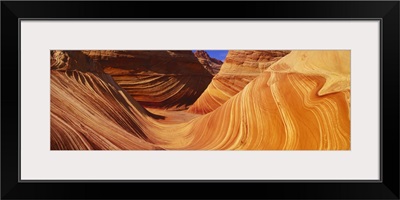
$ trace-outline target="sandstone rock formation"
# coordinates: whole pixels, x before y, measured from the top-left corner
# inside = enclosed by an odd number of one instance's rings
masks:
[[[101,72],[103,71],[101,67],[99,66],[94,62],[87,56],[80,51],[73,51],[75,50],[67,51],[53,50],[51,51],[50,52],[50,57],[51,69],[54,70],[66,71],[69,70],[78,70],[84,72]]]
[[[259,76],[252,81],[240,92],[211,113],[202,116],[193,121],[186,137],[190,139],[187,146],[181,146],[176,148],[189,149],[242,149],[307,150],[350,150],[350,51],[294,51],[275,63]]]
[[[142,105],[146,107],[152,107],[170,109],[185,109],[197,99],[209,84],[212,78],[211,74],[203,68],[191,51],[82,51],[97,64],[103,68],[105,73],[110,74],[116,82],[124,89],[137,101]]]
[[[101,68],[91,61],[86,55],[79,51],[51,51],[51,100],[50,104],[51,108],[51,150],[65,150],[116,149],[158,149],[160,148],[149,142],[148,138],[144,133],[143,127],[135,120],[139,117],[146,119],[158,119],[163,118],[147,111],[113,80],[111,76],[103,73]]]
[[[176,123],[168,123],[164,120],[149,116],[148,112],[143,108],[113,82],[110,75],[90,72],[82,72],[78,70],[51,70],[51,149],[68,149],[72,150],[85,149],[119,149],[212,150],[350,150],[350,51],[293,51],[264,70],[235,95],[213,111],[207,114],[195,116],[188,121]]]
[[[198,59],[200,63],[204,66],[204,68],[212,74],[214,75],[218,73],[223,63],[222,61],[215,58],[211,58],[206,51],[200,50],[196,51],[195,50],[194,54]]]
[[[220,106],[233,96],[243,89],[247,84],[259,75],[275,62],[282,58],[282,57],[286,55],[291,51],[265,50],[262,51],[238,50],[229,51],[225,61],[217,75],[215,76],[210,84],[197,101],[187,110],[192,113],[205,114],[214,110]]]

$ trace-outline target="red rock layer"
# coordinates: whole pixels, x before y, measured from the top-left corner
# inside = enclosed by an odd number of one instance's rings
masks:
[[[103,68],[106,73],[111,75],[115,81],[143,106],[148,107],[171,109],[184,109],[193,104],[205,89],[212,79],[212,75],[201,65],[191,51],[82,51],[96,63]]]
[[[54,70],[60,70],[64,71],[69,70],[78,70],[84,72],[101,72],[103,71],[101,67],[94,62],[87,56],[80,51],[65,51],[53,50],[51,51],[50,52],[50,57],[51,69]]]
[[[247,84],[259,75],[274,63],[289,53],[290,51],[267,50],[261,51],[239,50],[233,50],[228,52],[226,59],[219,72],[212,80],[210,84],[196,102],[189,108],[188,112],[200,114],[205,114],[214,110],[220,106],[233,96],[243,89]]]
[[[200,50],[196,51],[195,50],[194,54],[198,59],[200,63],[204,66],[204,68],[212,74],[214,75],[218,73],[223,63],[223,62],[215,58],[211,58],[206,51]]]

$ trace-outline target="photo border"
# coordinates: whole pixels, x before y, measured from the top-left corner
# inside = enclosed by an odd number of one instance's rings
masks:
[[[284,180],[255,180],[251,179],[229,180],[230,179],[224,180],[223,179],[217,180],[210,179],[204,180],[176,180],[172,179],[168,180],[164,179],[140,180],[62,180],[21,180],[21,122],[21,97],[21,48],[21,20],[30,21],[167,21],[216,21],[214,20],[223,21],[306,21],[346,21],[350,20],[355,21],[379,21],[379,42],[380,42],[379,46],[382,51],[383,48],[383,39],[382,35],[383,29],[383,22],[382,18],[332,18],[328,19],[320,18],[284,18],[274,19],[258,18],[254,19],[232,18],[217,18],[213,19],[205,18],[188,18],[184,19],[174,18],[117,18],[119,19],[111,18],[84,18],[80,19],[72,18],[65,18],[61,19],[53,18],[18,18],[18,32],[19,34],[18,39],[19,45],[18,58],[19,64],[18,69],[18,73],[19,89],[18,87],[19,96],[18,109],[19,107],[18,126],[19,130],[18,135],[18,151],[18,182],[43,183],[47,182],[50,183],[62,183],[66,182],[77,183],[81,182],[84,183],[145,183],[143,182],[152,183],[177,183],[181,182],[184,183],[205,182],[228,183],[382,183],[383,172],[382,168],[383,146],[382,140],[383,134],[382,130],[383,126],[379,126],[380,133],[379,134],[379,170],[380,168],[379,176],[379,180],[365,180],[361,179],[357,180],[311,180],[313,179],[305,180],[288,179]],[[383,59],[381,59],[384,54],[380,51],[379,67],[380,97],[380,115],[382,116],[382,105],[383,77]],[[382,125],[382,117],[380,117],[381,123]]]
[[[128,188],[126,183],[131,183],[137,186],[140,182],[143,188],[150,183],[156,183],[160,188],[167,186],[163,183],[171,183],[183,185],[190,182],[194,184],[213,183],[218,184],[235,182],[236,187],[240,186],[248,189],[260,184],[283,191],[297,187],[298,194],[279,194],[287,198],[345,198],[399,198],[399,137],[398,116],[399,80],[399,59],[399,42],[399,2],[307,2],[291,10],[310,10],[310,3],[324,8],[330,4],[333,11],[329,13],[314,13],[315,17],[310,17],[297,11],[294,17],[280,17],[277,12],[273,12],[273,16],[257,17],[253,18],[248,15],[230,18],[223,18],[219,17],[205,18],[191,17],[187,14],[181,14],[180,17],[161,18],[154,14],[149,17],[145,10],[132,15],[115,18],[99,18],[108,7],[102,2],[3,2],[1,3],[2,17],[2,34],[1,73],[9,76],[3,78],[12,80],[11,72],[16,72],[18,59],[18,99],[10,100],[15,91],[10,92],[12,87],[2,90],[10,95],[2,96],[3,104],[13,102],[13,106],[3,107],[3,112],[14,109],[18,101],[18,150],[16,147],[15,126],[11,126],[13,120],[9,117],[2,117],[1,142],[1,198],[75,198],[126,197],[146,197],[141,194],[136,196],[129,193],[129,189],[121,194],[113,193]],[[78,180],[64,181],[20,181],[20,80],[20,23],[22,19],[27,20],[163,20],[372,20],[380,20],[380,115],[380,170],[381,181],[349,181],[293,180],[271,181],[265,180],[237,181],[227,180],[223,181],[197,180],[192,181],[182,180],[168,180],[130,181],[126,180],[110,181],[82,181]],[[258,4],[273,6],[278,9],[293,2],[235,2],[238,9],[242,5],[253,8]],[[112,192],[102,192],[103,196],[96,196],[94,189],[99,182],[103,183],[104,188],[109,187],[111,183],[119,183],[120,189],[112,187]],[[66,10],[78,5],[85,6],[97,5],[97,11],[92,10],[89,14],[82,12],[77,9],[70,13]],[[114,6],[124,4],[132,6],[153,6],[156,2],[113,2]],[[340,13],[338,9],[344,6],[348,6],[356,14]],[[278,191],[271,191],[269,197],[277,197]],[[343,189],[339,194],[332,193],[331,189]],[[218,197],[235,197],[224,194],[220,192]],[[327,187],[331,188],[329,196],[322,193],[327,191]],[[55,12],[49,9],[55,6],[55,10],[61,10],[61,12]],[[18,165],[18,173],[11,167]],[[118,16],[119,11],[115,11],[111,15]],[[53,191],[46,192],[46,188],[53,188]],[[14,33],[18,33],[18,46],[15,39],[17,35]],[[151,194],[158,198],[166,196]],[[10,116],[15,115],[15,110],[10,112]],[[74,194],[65,194],[66,190]],[[129,11],[126,7],[122,13]],[[385,126],[382,124],[385,115]],[[18,154],[18,158],[10,151]],[[259,198],[263,192],[258,192]],[[336,7],[330,3],[337,3]],[[86,187],[90,188],[87,194]],[[168,16],[168,14],[164,13],[161,15]],[[382,137],[385,130],[386,136]],[[206,5],[212,5],[211,1]],[[307,17],[297,18],[305,15]],[[341,16],[335,18],[331,16]],[[313,191],[318,189],[323,191]],[[208,193],[209,197],[213,193]],[[199,195],[201,199],[204,195]]]

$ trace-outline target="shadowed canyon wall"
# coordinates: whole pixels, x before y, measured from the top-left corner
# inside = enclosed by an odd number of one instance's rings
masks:
[[[103,68],[106,73],[111,75],[115,81],[143,106],[170,109],[184,109],[195,102],[211,81],[212,75],[200,64],[198,60],[191,51],[92,51],[82,51],[96,63]]]

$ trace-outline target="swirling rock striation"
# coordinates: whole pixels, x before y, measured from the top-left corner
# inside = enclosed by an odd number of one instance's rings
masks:
[[[79,51],[51,51],[51,68],[50,72],[51,82],[51,100],[50,104],[51,108],[51,150],[82,150],[105,149],[113,150],[122,149],[161,149],[153,144],[145,134],[145,128],[141,127],[141,123],[137,119],[147,120],[163,118],[147,111],[113,80],[111,76],[102,72],[102,69],[95,64],[86,55]]]
[[[192,117],[187,121],[183,121],[176,123],[166,123],[161,119],[156,119],[148,115],[144,109],[115,85],[110,76],[88,72],[52,70],[51,96],[51,126],[52,149],[155,149],[178,150],[350,150],[350,51],[293,51],[270,66],[251,81],[239,92],[213,111],[207,114]]]
[[[185,137],[190,139],[186,146],[164,147],[182,149],[248,149],[255,150],[259,149],[278,150],[350,150],[350,51],[294,51],[275,63],[259,76],[252,81],[241,91],[211,113],[202,116],[193,121]]]
[[[254,79],[274,63],[289,53],[291,51],[277,50],[233,50],[229,51],[225,61],[217,75],[212,79],[211,83],[195,103],[189,108],[188,112],[200,114],[205,114],[214,110],[220,106],[233,96],[243,89],[248,83]]]
[[[142,105],[146,107],[160,108],[176,110],[185,109],[196,101],[196,100],[206,88],[212,79],[212,75],[200,64],[198,60],[191,51],[101,51],[90,50],[82,52],[103,68],[106,73],[111,75],[115,81],[133,97],[137,101]]]

